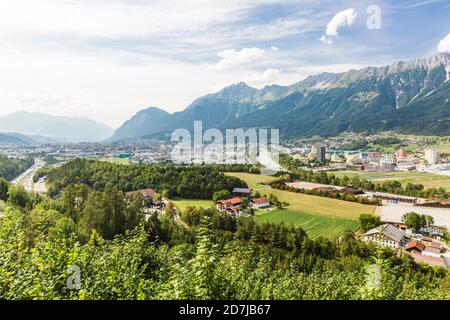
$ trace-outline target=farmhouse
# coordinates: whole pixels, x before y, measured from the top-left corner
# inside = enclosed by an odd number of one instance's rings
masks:
[[[233,196],[240,197],[246,197],[250,198],[251,196],[251,189],[247,188],[234,188],[232,192]]]
[[[406,245],[405,250],[406,251],[410,253],[415,252],[413,253],[421,254],[425,249],[425,245],[419,241],[411,241]]]
[[[236,197],[233,198],[225,200],[221,200],[216,203],[216,208],[221,212],[225,212],[238,216],[242,213],[242,210],[243,206],[240,198]]]
[[[255,209],[264,208],[269,207],[270,205],[270,201],[266,198],[259,198],[251,200],[251,207]]]
[[[143,189],[129,192],[126,193],[126,196],[129,197],[135,194],[141,194],[144,198],[145,199],[144,204],[146,206],[153,209],[164,209],[165,205],[165,204],[162,200],[154,198],[157,194],[157,193],[154,189],[148,188],[147,189]]]
[[[146,189],[144,189],[128,192],[125,194],[128,196],[138,193],[140,193],[144,198],[148,199],[152,199],[157,193],[156,191],[150,188]]]
[[[405,240],[406,236],[405,232],[401,230],[396,228],[389,224],[385,224],[373,229],[372,229],[365,233],[365,240],[369,242],[373,242],[381,246],[393,248],[399,248],[404,240]]]

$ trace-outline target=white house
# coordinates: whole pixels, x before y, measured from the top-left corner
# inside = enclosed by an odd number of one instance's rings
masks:
[[[365,233],[365,241],[372,242],[380,246],[392,248],[399,248],[402,242],[405,238],[405,232],[389,224],[385,224],[373,229],[372,229]]]
[[[255,209],[264,208],[269,207],[270,205],[270,201],[266,198],[256,198],[258,199],[253,199],[251,202],[251,207]]]

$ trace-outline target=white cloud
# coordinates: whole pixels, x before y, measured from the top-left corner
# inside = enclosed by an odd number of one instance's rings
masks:
[[[325,33],[320,39],[322,41],[329,44],[332,43],[332,37],[337,37],[339,28],[345,26],[351,26],[355,22],[357,15],[356,9],[350,8],[345,10],[338,12],[331,20],[327,25]]]
[[[280,74],[280,70],[278,69],[273,69],[271,68],[264,71],[262,79],[265,84],[272,84],[276,82],[279,78]]]
[[[237,66],[239,65],[243,65],[251,63],[264,57],[265,53],[265,49],[255,48],[245,48],[241,50],[232,49],[228,49],[223,51],[217,55],[222,58],[215,67],[218,69],[224,69]]]
[[[438,52],[445,53],[450,53],[450,32],[445,38],[440,41],[437,47]]]

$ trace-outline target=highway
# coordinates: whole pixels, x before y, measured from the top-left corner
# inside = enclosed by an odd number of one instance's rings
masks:
[[[12,181],[12,183],[18,185],[22,185],[28,193],[29,192],[46,193],[45,180],[41,179],[36,183],[33,182],[33,178],[36,172],[45,165],[44,161],[40,159],[35,159],[34,165],[32,166],[19,176]]]

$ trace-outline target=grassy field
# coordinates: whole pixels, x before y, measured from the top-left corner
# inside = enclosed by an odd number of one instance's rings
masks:
[[[128,165],[130,164],[130,159],[128,158],[122,158],[112,157],[109,157],[105,158],[100,158],[97,160],[102,161],[103,161],[115,164]]]
[[[280,201],[284,201],[290,204],[287,208],[290,212],[304,212],[340,218],[357,220],[361,213],[375,213],[375,206],[364,205],[357,203],[344,201],[328,198],[272,189],[268,186],[262,185],[260,183],[273,181],[274,177],[244,173],[227,173],[225,174],[235,176],[245,181],[252,189],[257,191],[264,195],[274,194]]]
[[[170,199],[170,200],[178,209],[178,210],[182,211],[188,207],[191,206],[191,207],[206,208],[213,206],[213,202],[209,200],[186,199],[181,199],[177,198],[175,199]]]
[[[6,206],[6,203],[4,201],[0,200],[0,211],[4,210]]]
[[[369,213],[374,214],[376,207],[333,199],[302,194],[273,189],[262,183],[269,183],[275,180],[276,177],[244,173],[224,173],[227,175],[238,177],[246,182],[254,190],[259,192],[263,195],[274,194],[280,200],[290,204],[285,209],[277,209],[270,211],[260,210],[256,210],[255,221],[262,223],[265,222],[278,223],[282,222],[286,224],[301,227],[313,238],[321,236],[333,239],[339,236],[347,229],[355,229],[358,225],[358,218],[361,213]],[[207,208],[213,205],[213,202],[208,200],[202,200],[182,199],[176,198],[171,200],[179,210],[183,210],[189,206]]]
[[[332,239],[334,239],[342,235],[345,230],[357,228],[358,222],[354,220],[338,218],[323,215],[311,214],[309,213],[292,211],[288,209],[281,209],[263,213],[258,213],[255,217],[255,221],[261,223],[265,222],[276,223],[282,222],[287,225],[292,225],[303,228],[311,238],[315,238],[321,236]]]
[[[334,174],[337,176],[347,176],[351,177],[355,176],[376,182],[380,182],[390,180],[397,180],[403,184],[409,183],[420,184],[424,185],[425,188],[437,188],[441,187],[450,190],[450,177],[431,173],[419,172],[392,172],[388,173],[366,172],[340,171],[335,171],[333,172],[328,172]]]

